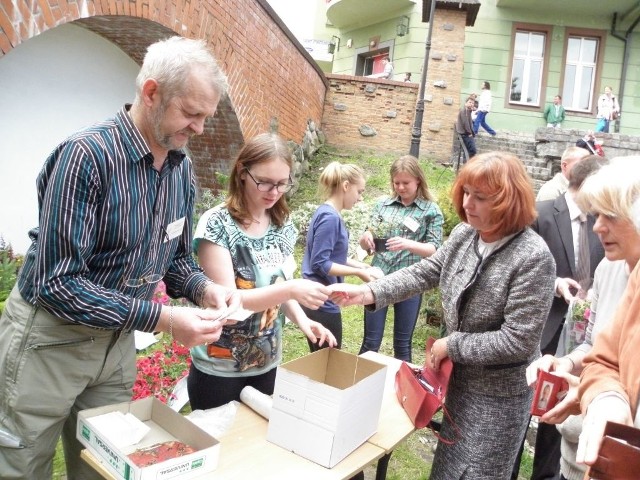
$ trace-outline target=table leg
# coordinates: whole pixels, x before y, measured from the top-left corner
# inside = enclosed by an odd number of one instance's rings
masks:
[[[391,457],[392,451],[379,458],[377,465],[376,474],[376,480],[385,480],[389,461]]]
[[[350,478],[349,480],[363,480],[365,479],[364,475],[364,471],[362,471],[358,473]]]

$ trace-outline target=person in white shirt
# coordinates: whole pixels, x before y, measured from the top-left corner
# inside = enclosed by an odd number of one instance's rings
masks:
[[[555,176],[543,184],[539,190],[536,197],[536,202],[554,199],[566,192],[569,184],[569,174],[573,165],[591,153],[587,150],[576,146],[572,146],[565,149],[561,158],[561,171],[555,174]]]
[[[600,132],[609,133],[609,128],[611,120],[618,118],[620,111],[620,106],[617,99],[613,94],[612,88],[610,86],[606,86],[602,95],[598,98],[597,107],[597,120],[598,120],[595,131]]]
[[[484,128],[491,136],[495,136],[496,132],[486,123],[486,117],[491,110],[492,98],[490,88],[490,82],[484,81],[482,85],[482,90],[478,100],[478,105],[476,117],[474,123],[474,132],[477,136],[480,127]]]

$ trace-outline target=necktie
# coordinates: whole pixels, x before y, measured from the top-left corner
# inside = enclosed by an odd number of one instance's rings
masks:
[[[588,227],[586,219],[586,215],[582,214],[579,216],[580,222],[578,241],[578,250],[576,260],[576,270],[577,276],[576,280],[581,284],[583,290],[586,292],[590,285],[590,259],[588,237]]]

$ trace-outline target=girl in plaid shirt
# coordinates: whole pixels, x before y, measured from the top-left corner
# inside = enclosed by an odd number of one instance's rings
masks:
[[[386,242],[386,251],[375,253],[372,262],[372,266],[379,267],[386,275],[417,262],[422,258],[431,256],[442,243],[443,214],[429,191],[425,176],[416,158],[410,155],[405,155],[396,160],[391,166],[390,173],[392,190],[390,196],[379,201],[374,207],[371,218],[371,227],[381,223],[394,226],[391,237]],[[411,362],[411,342],[421,303],[421,294],[394,304],[394,357]],[[365,311],[364,318],[364,337],[360,352],[378,351],[383,337],[387,311],[387,306],[375,312]],[[374,251],[373,234],[370,227],[360,238],[361,247],[370,252]]]

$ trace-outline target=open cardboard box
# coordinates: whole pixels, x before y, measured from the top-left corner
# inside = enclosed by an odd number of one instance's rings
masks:
[[[386,375],[386,366],[336,349],[327,348],[278,366],[267,438],[268,440],[312,461],[329,468],[337,464],[377,431]]]
[[[218,463],[220,445],[218,441],[184,417],[152,396],[144,399],[80,411],[78,415],[77,438],[106,468],[118,478],[125,480],[158,480],[175,478],[188,479],[214,471]],[[93,417],[115,411],[132,414],[151,429],[138,444],[123,448],[118,448],[96,429],[88,420]],[[171,440],[178,440],[196,449],[195,453],[178,457],[142,468],[135,465],[127,456],[135,450]]]

